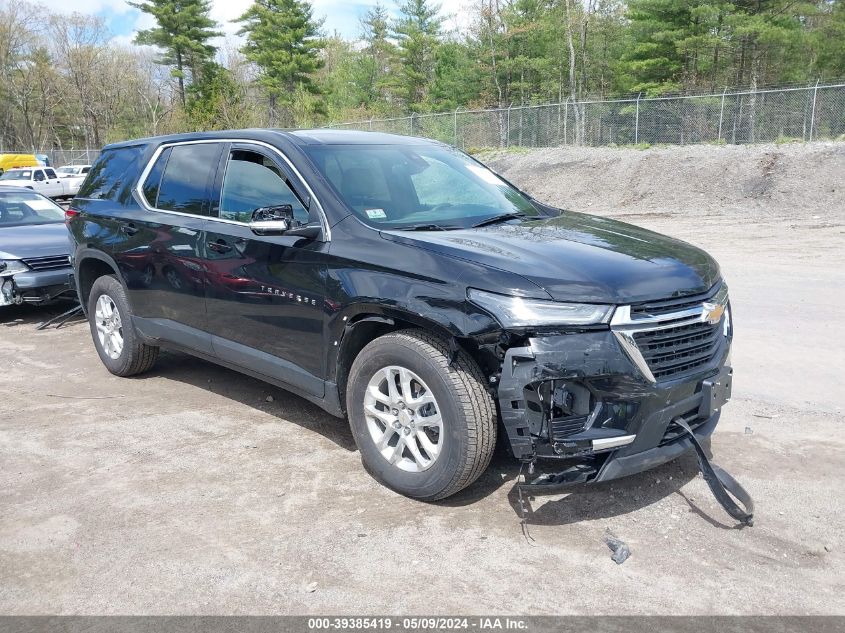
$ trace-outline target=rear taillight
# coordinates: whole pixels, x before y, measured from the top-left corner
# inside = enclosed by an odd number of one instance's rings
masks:
[[[70,222],[74,218],[80,214],[80,211],[72,208],[67,208],[65,211],[65,223]]]

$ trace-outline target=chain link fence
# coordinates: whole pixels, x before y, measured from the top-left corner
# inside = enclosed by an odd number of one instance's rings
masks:
[[[481,110],[456,110],[452,112],[331,124],[328,128],[368,130],[436,139],[467,150],[514,147],[552,147],[566,145],[605,146],[712,143],[741,144],[800,140],[845,139],[845,83],[748,91],[738,91],[704,95],[573,101],[567,100],[561,103]],[[57,150],[0,149],[0,153],[46,154],[52,166],[92,164],[99,154],[99,149]]]
[[[712,143],[739,144],[799,140],[845,139],[845,84],[835,84],[690,96],[631,98],[615,100],[590,100],[484,110],[456,110],[452,112],[332,124],[327,127],[377,131],[438,139],[466,150],[511,147],[551,147],[565,145],[606,146]]]
[[[0,148],[0,154],[34,154],[37,158],[41,159],[46,156],[50,166],[55,167],[70,165],[92,165],[100,153],[100,149],[58,150],[34,150],[30,149],[26,150],[18,149],[8,150],[4,148]]]

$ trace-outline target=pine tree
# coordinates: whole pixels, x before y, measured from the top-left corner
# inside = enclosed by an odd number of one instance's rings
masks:
[[[507,68],[510,72],[510,89],[512,102],[522,105],[530,103],[535,96],[547,102],[557,96],[557,82],[550,92],[547,86],[549,78],[558,79],[558,74],[553,53],[555,43],[549,19],[553,15],[548,9],[548,3],[543,0],[516,0],[502,13],[510,33],[507,39],[509,51]]]
[[[210,17],[210,0],[147,0],[140,2],[128,2],[132,6],[156,18],[157,26],[150,29],[138,32],[135,40],[137,44],[157,46],[163,50],[163,55],[159,58],[158,63],[174,67],[172,74],[178,81],[179,98],[183,108],[186,106],[185,69],[191,70],[191,81],[197,78],[204,64],[214,56],[216,48],[208,41],[222,34],[214,29],[217,25]]]
[[[215,129],[226,129],[248,125],[244,104],[244,94],[243,87],[237,83],[231,72],[226,68],[214,61],[206,61],[197,79],[187,90],[187,112],[188,119],[194,128],[202,130]]]
[[[631,90],[656,93],[679,90],[697,91],[727,85],[756,87],[765,83],[789,82],[803,80],[808,69],[805,51],[807,47],[805,25],[818,10],[813,3],[791,0],[690,0],[683,2],[672,0],[631,0],[629,4],[630,36],[632,43],[620,69],[629,76]]]
[[[815,69],[822,80],[838,80],[845,76],[845,0],[832,0],[822,3],[822,9],[818,18],[819,26],[814,33],[813,37],[816,53]]]
[[[324,64],[316,78],[319,83],[321,95],[327,113],[331,120],[357,119],[362,115],[359,108],[366,108],[373,102],[374,98],[369,89],[371,85],[372,77],[371,65],[365,52],[358,50],[349,42],[336,34],[324,40],[321,55]]]
[[[437,47],[435,59],[433,79],[428,97],[430,109],[434,111],[453,110],[459,107],[463,107],[472,101],[478,98],[481,80],[479,65],[474,57],[470,56],[470,49],[466,44],[458,42],[446,42]]]
[[[562,100],[567,65],[570,59],[567,34],[569,14],[563,1],[551,2],[544,0],[515,0],[509,3],[485,2],[481,5],[470,46],[481,75],[478,80],[481,84],[478,89],[482,96],[482,104],[502,108],[539,101]]]
[[[386,100],[389,96],[386,90],[387,78],[391,72],[394,59],[396,55],[396,47],[389,39],[390,32],[388,11],[385,6],[377,2],[375,6],[370,8],[361,20],[361,36],[366,45],[362,52],[364,56],[362,61],[366,75],[366,84],[362,87],[366,93],[367,105]]]
[[[297,98],[297,92],[314,95],[320,91],[312,75],[323,65],[319,55],[322,44],[320,37],[321,21],[314,19],[312,5],[306,1],[296,0],[257,0],[236,22],[243,25],[238,34],[246,36],[247,40],[242,50],[246,58],[257,66],[260,71],[258,82],[266,91],[270,100],[270,118],[275,124],[278,104],[284,106],[290,115],[290,110]]]
[[[801,59],[806,49],[806,40],[804,26],[810,16],[818,11],[812,3],[789,0],[770,0],[766,2],[755,0],[733,0],[731,7],[732,11],[727,21],[732,30],[737,58],[735,62],[736,71],[735,80],[736,85],[748,85],[753,89],[764,84],[795,81],[803,79],[807,70],[806,61]]]
[[[676,43],[690,35],[690,29],[693,24],[691,2],[678,2],[674,0],[630,0],[628,14],[632,44],[624,58],[624,70],[631,77],[630,88],[633,92],[659,93],[679,90],[684,72],[684,53],[678,50]]]
[[[400,66],[398,75],[395,79],[396,93],[409,111],[420,111],[424,108],[428,87],[433,77],[435,60],[435,52],[440,40],[443,20],[437,16],[441,6],[429,4],[428,0],[406,0],[399,6],[400,16],[393,28],[393,36],[398,42],[398,55]]]

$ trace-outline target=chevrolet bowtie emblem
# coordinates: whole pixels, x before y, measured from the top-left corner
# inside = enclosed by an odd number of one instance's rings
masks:
[[[702,305],[703,311],[702,320],[711,324],[715,324],[719,323],[725,311],[725,305],[707,302]]]

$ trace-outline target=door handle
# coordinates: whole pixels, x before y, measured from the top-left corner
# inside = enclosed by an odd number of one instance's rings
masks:
[[[222,240],[218,240],[214,242],[207,242],[206,246],[212,251],[218,253],[227,253],[231,251],[233,247],[229,245]]]
[[[120,227],[120,231],[130,236],[138,233],[139,230],[134,224],[131,223],[127,224],[122,224]]]

